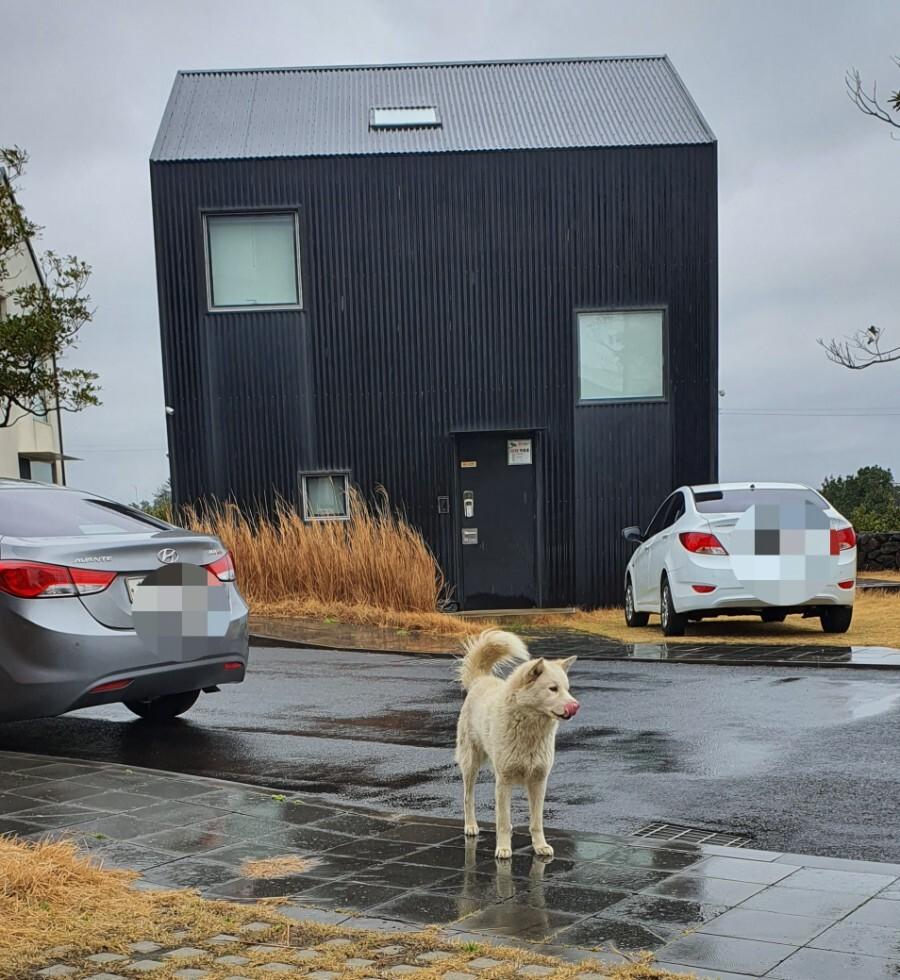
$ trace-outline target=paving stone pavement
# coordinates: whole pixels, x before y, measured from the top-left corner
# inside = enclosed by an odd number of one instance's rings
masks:
[[[145,885],[197,888],[204,896],[247,902],[274,896],[289,900],[277,910],[292,918],[385,931],[385,943],[362,958],[377,957],[372,976],[412,976],[435,960],[403,961],[404,947],[390,941],[390,933],[438,925],[444,938],[481,945],[527,945],[532,951],[571,960],[621,961],[620,953],[650,949],[669,970],[732,980],[761,977],[790,980],[898,977],[900,966],[900,866],[739,848],[548,831],[557,856],[548,861],[533,856],[527,836],[515,834],[512,861],[496,862],[490,829],[476,841],[462,837],[460,822],[324,805],[313,799],[200,778],[14,753],[0,753],[0,831],[32,839],[67,837],[109,866],[140,870]],[[252,945],[296,976],[331,980],[316,969],[317,951],[265,946],[269,924],[261,921],[244,925],[237,935],[210,936],[200,947],[183,941],[166,949],[146,940],[134,943],[131,957],[99,953],[85,965],[62,946],[39,977],[76,976],[96,980],[149,976],[162,964],[180,969],[179,980],[198,980],[217,957],[240,978],[245,953]],[[246,859],[304,856],[306,867],[275,879],[247,877],[240,872]],[[496,965],[484,952],[444,980],[469,980]],[[541,977],[540,970],[528,970],[522,977]]]

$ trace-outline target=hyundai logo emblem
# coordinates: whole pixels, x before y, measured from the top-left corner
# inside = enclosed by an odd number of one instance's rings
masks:
[[[160,562],[167,564],[171,564],[177,562],[179,557],[178,553],[175,549],[169,548],[164,548],[158,552],[157,556]]]

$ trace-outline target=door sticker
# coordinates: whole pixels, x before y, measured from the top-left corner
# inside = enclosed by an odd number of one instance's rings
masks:
[[[461,460],[460,463],[460,468],[477,468],[477,460]]]
[[[478,545],[478,528],[464,528],[462,531],[462,545]]]
[[[532,465],[532,439],[513,439],[507,441],[507,447],[508,465]]]

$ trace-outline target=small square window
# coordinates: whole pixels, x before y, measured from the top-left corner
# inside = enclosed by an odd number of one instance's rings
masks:
[[[641,400],[659,400],[665,398],[663,334],[663,310],[637,310],[578,314],[579,380],[579,397],[581,401]]]
[[[370,128],[377,129],[434,128],[441,126],[441,121],[436,107],[431,106],[423,107],[373,107],[370,111]]]
[[[300,304],[299,271],[297,241],[297,214],[285,213],[211,214],[206,215],[208,266],[209,304],[211,309],[231,309],[249,307],[280,307],[297,308]]]
[[[310,474],[302,477],[304,519],[308,521],[313,520],[347,520],[349,515],[348,476],[344,473],[327,473],[323,474]]]

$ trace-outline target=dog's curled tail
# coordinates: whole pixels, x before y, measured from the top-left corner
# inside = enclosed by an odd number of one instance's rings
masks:
[[[492,673],[496,665],[530,660],[530,655],[524,643],[518,636],[502,630],[490,629],[481,633],[478,637],[467,640],[464,644],[465,652],[459,664],[459,677],[463,688],[467,691],[478,678]]]

